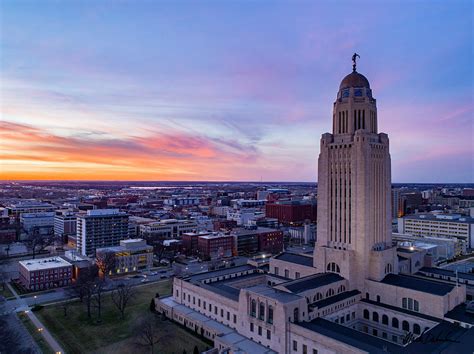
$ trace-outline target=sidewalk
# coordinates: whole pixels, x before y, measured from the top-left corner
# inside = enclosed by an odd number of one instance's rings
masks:
[[[65,352],[63,348],[59,344],[53,337],[48,330],[31,310],[25,310],[26,314],[40,332],[49,345],[54,351],[57,354],[64,354]],[[13,287],[7,283],[7,285],[12,293],[13,293],[15,297],[22,305],[18,310],[21,308],[29,308],[24,298],[20,298]]]

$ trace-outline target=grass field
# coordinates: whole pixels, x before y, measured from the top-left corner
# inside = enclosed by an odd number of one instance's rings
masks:
[[[6,299],[13,297],[15,296],[5,284],[4,289],[3,288],[3,284],[0,284],[0,296],[2,296]]]
[[[18,313],[17,315],[25,327],[31,335],[36,343],[37,343],[43,354],[50,354],[54,353],[53,349],[51,348],[33,323],[28,317],[25,313]]]
[[[149,353],[149,348],[141,347],[135,334],[136,330],[144,316],[150,313],[150,302],[157,292],[161,295],[171,294],[171,281],[145,285],[135,288],[135,293],[130,304],[126,310],[126,318],[122,320],[119,312],[111,300],[110,295],[105,296],[102,313],[102,322],[97,323],[95,311],[93,315],[93,321],[87,318],[85,305],[77,301],[71,303],[68,308],[68,314],[66,318],[61,304],[49,305],[36,313],[38,317],[60,343],[68,354],[85,353],[111,353],[115,354],[128,353]],[[155,347],[155,353],[171,353],[182,354],[184,350],[191,354],[196,344],[201,351],[205,349],[208,345],[179,326],[167,320],[161,320],[160,316],[156,315],[159,334],[159,340]]]

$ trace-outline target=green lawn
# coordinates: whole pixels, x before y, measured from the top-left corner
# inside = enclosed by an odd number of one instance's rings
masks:
[[[25,327],[31,335],[36,343],[37,343],[43,354],[47,354],[54,353],[53,349],[51,348],[42,335],[37,329],[36,327],[26,314],[22,312],[17,314],[19,318]]]
[[[6,285],[0,284],[0,296],[2,296],[6,299],[13,297],[14,297],[14,295],[11,291]],[[4,285],[4,290],[3,288]]]
[[[68,316],[64,318],[64,311],[62,306],[57,304],[47,306],[35,313],[61,344],[68,354],[83,353],[110,353],[117,354],[134,352],[139,353],[149,353],[149,348],[137,346],[139,339],[135,336],[135,332],[142,318],[149,313],[150,302],[157,292],[161,295],[171,294],[171,281],[160,282],[161,283],[143,285],[135,289],[135,294],[126,310],[126,318],[121,320],[119,312],[112,302],[108,294],[105,298],[102,313],[102,322],[98,323],[94,312],[92,321],[87,318],[85,305],[77,301],[71,303],[68,309]],[[156,314],[159,331],[159,340],[155,348],[155,353],[171,353],[182,354],[184,349],[191,354],[196,344],[200,350],[204,350],[208,345],[169,320],[162,321]]]

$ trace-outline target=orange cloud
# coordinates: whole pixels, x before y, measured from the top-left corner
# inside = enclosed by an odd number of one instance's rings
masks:
[[[233,142],[226,142],[203,136],[195,136],[185,133],[163,134],[153,131],[147,136],[131,136],[124,139],[114,139],[110,138],[94,139],[59,136],[32,126],[8,122],[0,122],[0,148],[1,180],[49,179],[138,180],[179,180],[234,179],[244,177],[234,174],[234,170],[242,171],[242,167],[250,161],[255,161],[259,157],[256,149]]]

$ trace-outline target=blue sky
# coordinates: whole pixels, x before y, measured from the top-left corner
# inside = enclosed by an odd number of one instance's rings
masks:
[[[358,70],[368,77],[378,104],[379,130],[390,134],[393,182],[474,182],[473,139],[473,3],[469,1],[196,1],[2,1],[1,8],[2,142],[0,146],[3,179],[77,179],[314,181],[317,177],[316,161],[321,133],[331,130],[332,105],[341,79],[351,70],[351,56],[354,51],[361,55]]]

